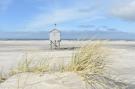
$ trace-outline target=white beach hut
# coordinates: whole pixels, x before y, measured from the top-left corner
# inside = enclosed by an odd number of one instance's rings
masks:
[[[61,37],[61,33],[58,29],[54,29],[50,31],[50,39],[49,37],[50,43],[50,47],[51,49],[56,48],[54,49],[59,48],[60,48]]]

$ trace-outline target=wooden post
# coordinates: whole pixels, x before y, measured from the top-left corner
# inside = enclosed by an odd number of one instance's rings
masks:
[[[52,45],[50,40],[50,49],[52,49],[51,45]]]
[[[55,50],[57,48],[57,44],[55,39],[55,44],[54,42]]]
[[[60,41],[58,41],[59,49],[60,47]]]

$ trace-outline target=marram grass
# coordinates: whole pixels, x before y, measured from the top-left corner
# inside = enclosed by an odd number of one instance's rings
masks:
[[[104,45],[100,42],[93,42],[95,43],[88,44],[80,48],[75,50],[75,52],[72,57],[70,62],[66,65],[65,66],[63,61],[63,64],[61,64],[55,65],[58,67],[56,71],[59,72],[69,71],[72,72],[80,72],[88,74],[100,74],[104,73],[105,67],[106,65],[107,51],[103,46]],[[12,69],[10,73],[13,75],[13,74],[25,72],[38,72],[36,73],[40,72],[40,73],[44,72],[53,71],[54,73],[55,69],[54,70],[50,68],[49,64],[45,58],[41,59],[40,58],[37,60],[32,60],[35,58],[31,57],[28,57],[28,53],[27,55],[26,53],[22,61],[20,61],[16,67]]]
[[[0,75],[0,83],[6,80],[6,76],[1,70]]]
[[[34,60],[33,57],[28,57],[28,54],[25,54],[25,56],[23,60],[19,62],[17,66],[14,68],[12,68],[9,74],[10,76],[14,75],[18,73],[30,72],[37,73],[43,73],[49,71],[49,66],[47,60],[43,58],[43,59]]]
[[[68,70],[71,71],[78,72],[82,72],[88,74],[99,74],[103,73],[106,65],[107,52],[105,51],[107,51],[103,46],[103,44],[99,42],[94,42],[96,43],[92,43],[84,46],[79,49],[77,49],[77,50],[73,55],[71,62],[68,66]]]

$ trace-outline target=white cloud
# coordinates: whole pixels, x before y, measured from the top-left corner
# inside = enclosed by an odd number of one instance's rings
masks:
[[[92,4],[91,6],[89,3],[90,1],[94,1],[92,0],[85,0],[85,2],[82,1],[74,3],[74,5],[71,5],[70,7],[70,5],[66,7],[63,6],[63,7],[60,6],[56,8],[48,8],[48,9],[47,13],[46,11],[42,11],[41,13],[37,14],[38,15],[32,18],[34,19],[31,19],[27,24],[26,22],[25,30],[33,30],[37,29],[44,28],[48,27],[48,25],[52,25],[52,24],[56,23],[58,24],[72,21],[76,20],[80,21],[81,20],[87,19],[88,18],[93,20],[94,17],[94,19],[98,17],[96,13],[98,12],[98,6],[96,1],[90,4]],[[44,10],[43,8],[42,10]],[[82,2],[84,3],[81,3]]]
[[[135,21],[135,1],[133,0],[128,0],[127,2],[121,1],[122,2],[118,4],[120,5],[114,5],[111,11],[111,14],[116,17],[120,18],[124,20]],[[121,3],[122,3],[122,4],[121,5]]]
[[[8,9],[9,5],[11,4],[12,0],[0,0],[0,11],[4,11],[4,10]]]
[[[96,12],[95,10],[92,10],[88,12],[82,12],[75,8],[70,8],[66,9],[59,9],[51,11],[48,13],[45,12],[38,15],[31,20],[33,21],[31,21],[26,25],[26,29],[30,29],[28,30],[33,29],[33,30],[36,29],[46,27],[51,24],[57,23],[57,24],[70,21],[83,19],[84,18],[92,17]]]
[[[35,18],[34,19],[29,25],[31,27],[42,27],[49,24],[56,23],[61,23],[61,22],[73,19],[78,18],[73,16],[76,15],[72,13],[75,13],[74,10],[67,9],[67,10],[64,9],[62,10],[53,11],[49,13],[43,13],[39,15]]]

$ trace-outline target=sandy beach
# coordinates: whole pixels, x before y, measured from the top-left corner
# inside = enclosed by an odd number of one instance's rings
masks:
[[[74,52],[72,48],[80,47],[81,46],[90,43],[94,42],[92,41],[68,41],[66,40],[61,42],[61,50],[50,50],[49,47],[49,41],[45,41],[41,40],[39,41],[34,40],[30,41],[0,41],[0,67],[1,71],[8,71],[14,66],[21,60],[23,59],[25,54],[27,53],[30,56],[34,57],[37,61],[39,57],[43,57],[49,60],[49,61],[53,66],[55,63],[59,63],[68,62],[71,58]],[[135,84],[135,42],[133,41],[105,41],[105,46],[110,49],[108,65],[110,69],[111,69],[110,74],[113,78],[132,84]]]

